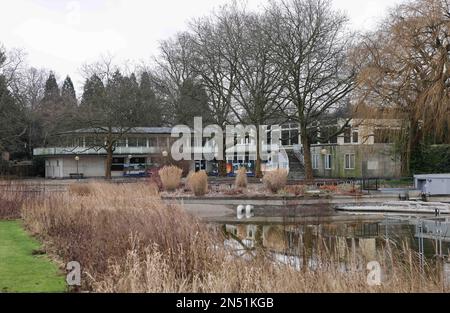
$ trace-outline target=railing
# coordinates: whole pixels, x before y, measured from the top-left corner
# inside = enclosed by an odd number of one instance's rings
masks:
[[[414,179],[410,177],[392,178],[381,178],[361,178],[361,185],[364,190],[378,190],[381,188],[407,188],[413,187],[414,183]]]
[[[101,155],[106,154],[106,150],[102,148],[100,149],[91,148],[75,147],[76,148],[68,147],[52,147],[50,148],[37,148],[33,150],[33,155],[37,156],[54,155]],[[125,155],[132,154],[159,154],[165,148],[159,147],[116,147],[114,154],[120,154]]]
[[[304,165],[304,155],[302,149],[300,145],[294,145],[293,148],[294,156],[299,160],[302,165]]]

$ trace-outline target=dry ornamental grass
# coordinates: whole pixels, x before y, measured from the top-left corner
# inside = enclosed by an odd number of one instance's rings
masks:
[[[263,178],[263,183],[266,188],[273,193],[276,193],[281,190],[286,186],[287,182],[288,174],[287,170],[283,169],[276,169],[266,173]]]
[[[247,175],[247,171],[245,167],[240,167],[236,173],[236,175],[235,184],[236,188],[247,188],[248,182]]]
[[[169,192],[174,191],[180,186],[183,170],[175,166],[164,166],[159,172],[159,174],[164,190],[169,191]]]
[[[195,196],[203,196],[207,194],[208,192],[208,177],[206,173],[206,171],[197,171],[199,172],[192,173],[189,175],[188,180],[189,189],[193,192],[194,192]]]

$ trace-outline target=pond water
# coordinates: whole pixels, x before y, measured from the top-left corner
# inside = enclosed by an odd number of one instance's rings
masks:
[[[375,260],[378,252],[385,247],[387,242],[396,247],[406,246],[425,258],[431,260],[438,256],[448,260],[450,248],[450,218],[433,219],[432,217],[401,217],[376,215],[372,216],[357,216],[337,213],[331,210],[327,209],[320,214],[316,211],[312,214],[292,214],[280,216],[259,216],[249,219],[226,218],[215,221],[231,241],[239,242],[243,250],[263,249],[279,257],[296,257],[301,258],[305,255],[312,255],[320,249],[325,249],[343,254],[347,251],[356,251],[369,260]]]

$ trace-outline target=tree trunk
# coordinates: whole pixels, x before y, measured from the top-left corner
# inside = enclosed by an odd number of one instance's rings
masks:
[[[305,127],[302,127],[301,133],[301,137],[304,153],[304,158],[305,178],[307,180],[312,180],[314,179],[312,165],[311,155],[310,144]]]
[[[226,165],[227,167],[226,154],[226,136],[223,136],[222,141],[222,150],[223,148],[222,155],[223,159],[218,161],[218,168],[219,172],[218,175],[222,177],[226,177],[227,175],[227,170]]]
[[[218,175],[222,177],[226,177],[227,176],[227,172],[226,165],[227,165],[226,160],[219,160],[218,163]]]
[[[112,162],[113,154],[113,148],[112,143],[108,143],[107,146],[107,155],[105,173],[105,178],[109,180],[112,178],[111,171]]]
[[[256,142],[256,155],[255,174],[256,178],[262,178],[263,176],[263,174],[261,168],[260,143],[259,145],[260,140],[259,127],[259,125],[257,125],[257,134],[255,142]]]

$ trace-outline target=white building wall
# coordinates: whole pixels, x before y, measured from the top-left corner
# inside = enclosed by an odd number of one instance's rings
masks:
[[[82,174],[86,177],[101,177],[105,175],[105,156],[80,156],[80,160],[78,162],[78,173]],[[61,178],[66,178],[71,176],[69,175],[77,173],[77,163],[73,157],[63,157],[63,169]]]
[[[49,178],[62,178],[63,176],[63,163],[61,158],[50,158],[46,160],[45,165],[45,169],[46,177]]]

